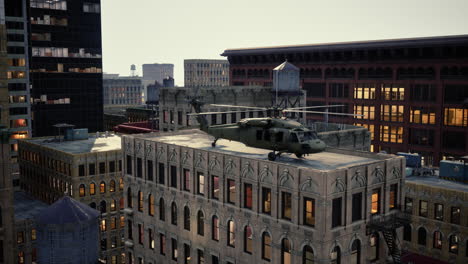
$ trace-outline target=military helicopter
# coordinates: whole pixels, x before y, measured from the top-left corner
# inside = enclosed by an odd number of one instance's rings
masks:
[[[283,109],[276,107],[269,108],[229,105],[211,104],[211,106],[237,108],[246,111],[266,111],[274,114],[272,117],[253,118],[246,118],[232,124],[214,125],[209,126],[205,116],[211,114],[235,113],[243,111],[209,112],[202,112],[201,107],[205,104],[197,99],[191,99],[189,102],[197,113],[188,115],[195,116],[200,125],[200,129],[214,137],[211,147],[215,147],[217,140],[222,139],[237,141],[251,147],[273,150],[268,155],[268,159],[273,161],[283,153],[293,153],[299,158],[309,154],[325,151],[326,143],[319,139],[315,131],[309,129],[298,122],[293,120],[289,120],[285,117],[280,117],[280,113],[294,112],[323,114],[325,112],[309,111],[305,109],[338,107],[343,105],[314,106]],[[327,114],[349,116],[357,116],[353,114],[327,112]]]

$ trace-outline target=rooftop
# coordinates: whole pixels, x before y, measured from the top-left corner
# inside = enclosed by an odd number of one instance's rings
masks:
[[[44,210],[38,215],[37,220],[39,223],[46,224],[56,224],[58,225],[72,223],[80,223],[89,221],[97,219],[100,213],[96,210],[83,203],[79,202],[68,196],[65,196],[60,199],[51,205],[45,210]]]
[[[48,206],[47,204],[39,200],[37,200],[23,192],[14,192],[14,206],[15,220],[21,220],[30,219],[34,218]]]
[[[293,52],[314,51],[334,49],[344,49],[367,48],[403,47],[408,47],[422,45],[445,45],[453,43],[468,43],[468,35],[453,35],[451,36],[444,36],[424,37],[412,38],[392,39],[374,40],[358,41],[344,42],[324,43],[297,45],[276,46],[266,47],[257,47],[247,48],[227,49],[220,56],[245,55],[251,54],[272,53]]]
[[[464,192],[468,192],[468,184],[466,184],[454,181],[444,180],[446,179],[441,179],[436,176],[409,176],[405,178],[407,183],[421,184],[429,186],[427,187],[442,188],[452,190],[454,190]]]
[[[106,137],[103,136],[98,138],[93,134],[90,134],[90,138],[84,140],[64,141],[59,142],[53,141],[54,137],[48,137],[28,139],[23,141],[28,142],[52,149],[65,152],[71,154],[80,154],[92,152],[101,152],[117,150],[121,150],[121,137],[117,135],[110,135]]]
[[[154,133],[141,135],[134,135],[134,137],[170,144],[204,150],[217,152],[225,154],[263,160],[268,160],[267,154],[272,151],[265,149],[246,147],[243,143],[221,139],[217,141],[215,148],[211,147],[212,137],[196,129],[181,131],[177,133],[157,134]],[[305,167],[317,170],[326,171],[342,168],[372,163],[390,157],[389,155],[373,154],[365,152],[343,150],[335,151],[331,149],[320,153],[312,154],[301,159],[296,158],[295,154],[290,154],[286,153],[281,155],[275,162],[301,167]]]

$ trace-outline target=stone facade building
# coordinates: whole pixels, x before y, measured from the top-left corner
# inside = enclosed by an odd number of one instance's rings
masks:
[[[226,60],[218,60],[196,59],[185,59],[184,62],[184,87],[218,87],[229,86],[229,62]]]
[[[403,232],[403,246],[409,253],[404,259],[418,264],[417,260],[426,262],[420,262],[423,263],[468,263],[468,185],[453,181],[444,180],[434,177],[411,176],[413,177],[407,177],[404,189],[405,195],[405,199],[403,211],[411,217],[411,224],[405,226]]]
[[[13,209],[13,191],[11,175],[10,150],[9,139],[10,134],[4,127],[0,127],[0,200],[0,263],[3,264],[13,263],[13,247],[14,243],[13,240],[14,224]],[[2,112],[6,110],[2,109]]]
[[[212,138],[197,130],[185,130],[180,132],[124,136],[122,142],[124,164],[126,207],[126,251],[129,263],[274,263],[368,263],[386,263],[389,251],[382,233],[369,228],[369,223],[379,223],[397,215],[403,198],[402,187],[404,183],[405,160],[397,156],[347,150],[330,149],[299,160],[286,154],[274,162],[267,160],[268,150],[247,147],[240,143],[223,140],[218,141],[216,148],[211,147]]]
[[[121,138],[116,135],[91,135],[88,139],[65,141],[54,138],[37,138],[19,141],[19,160],[21,176],[21,188],[30,195],[50,205],[64,195],[64,193],[77,200],[101,211],[101,257],[112,263],[121,263],[123,251],[123,238],[124,216],[121,212],[124,206],[122,193],[123,187],[121,151]]]
[[[139,105],[143,104],[143,95],[144,89],[141,77],[133,77],[125,76],[111,75],[105,74],[103,79],[104,97],[104,105]]]

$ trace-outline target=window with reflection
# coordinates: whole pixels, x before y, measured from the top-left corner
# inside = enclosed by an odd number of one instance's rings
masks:
[[[85,190],[85,185],[83,184],[82,183],[79,187],[79,195],[80,197],[84,197],[86,195]]]
[[[354,99],[374,99],[376,98],[375,93],[376,95],[376,91],[375,84],[356,84],[355,88],[354,89]]]
[[[148,198],[148,213],[150,216],[154,216],[155,212],[155,200],[153,195],[151,193]]]
[[[374,261],[378,259],[379,257],[379,235],[376,233],[372,233],[369,239],[370,250],[369,251],[369,257],[371,261]]]
[[[459,242],[460,240],[458,236],[456,235],[451,235],[449,238],[449,252],[451,253],[458,254]]]
[[[291,245],[290,241],[286,238],[285,237],[282,241],[281,246],[281,264],[291,264]]]
[[[252,229],[250,226],[246,226],[244,229],[244,252],[251,254],[252,254],[253,250],[253,234]]]
[[[216,241],[219,241],[219,219],[215,214],[212,218],[212,239]]]
[[[371,214],[378,214],[380,211],[380,189],[376,189],[374,190],[373,190],[371,198]]]
[[[403,122],[404,120],[404,106],[402,105],[382,105],[381,108],[381,120],[385,121],[398,122]]]
[[[302,263],[305,264],[314,264],[314,253],[311,247],[307,245],[303,247],[303,258]]]
[[[203,236],[204,236],[204,215],[202,211],[198,211],[197,218],[197,234]]]
[[[423,200],[420,200],[419,209],[419,216],[426,217],[428,217],[428,202]]]
[[[281,192],[281,214],[282,218],[287,220],[291,220],[292,214],[292,197],[291,193],[285,192]]]
[[[412,106],[410,109],[410,121],[411,123],[422,124],[434,124],[436,123],[436,119],[435,108],[431,107],[420,107]]]
[[[303,210],[304,216],[304,220],[303,218],[304,225],[313,226],[311,227],[315,226],[315,200],[310,198],[304,197],[304,206]]]
[[[442,235],[440,231],[435,231],[433,235],[433,248],[440,249],[442,249]]]
[[[262,235],[262,259],[265,260],[270,261],[271,259],[271,247],[272,243],[271,236],[266,232],[265,231]]]
[[[403,143],[403,136],[404,131],[403,127],[395,126],[380,126],[380,141],[384,142],[397,143]]]
[[[144,207],[143,205],[144,201],[143,192],[139,191],[138,194],[138,211],[142,212],[144,211]]]
[[[396,87],[395,85],[384,84],[381,88],[382,99],[387,100],[397,101],[401,101],[405,100],[405,88],[397,85]]]
[[[234,221],[230,220],[227,225],[228,230],[227,235],[227,245],[231,247],[235,247],[235,226]]]
[[[330,254],[331,264],[341,264],[341,251],[339,247],[340,246],[335,246]]]
[[[436,220],[443,221],[444,217],[444,206],[442,204],[436,203],[435,202],[434,209],[434,217]]]
[[[460,126],[464,127],[468,126],[468,109],[454,108],[444,108],[444,125],[449,126]]]
[[[460,207],[451,207],[451,220],[450,220],[452,224],[460,224],[460,215],[461,211]]]
[[[375,118],[375,106],[361,105],[354,105],[354,114],[356,115],[361,115],[354,118],[359,119],[374,120]]]

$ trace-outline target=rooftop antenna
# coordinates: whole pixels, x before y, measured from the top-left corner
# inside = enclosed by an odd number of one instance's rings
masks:
[[[130,68],[131,72],[131,76],[134,77],[135,77],[136,65],[134,64],[132,64]]]

